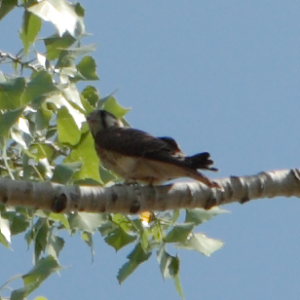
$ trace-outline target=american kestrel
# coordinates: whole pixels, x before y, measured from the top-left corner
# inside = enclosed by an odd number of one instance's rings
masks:
[[[89,115],[87,119],[90,129],[95,141],[96,150],[104,166],[125,179],[126,182],[140,182],[152,185],[160,184],[173,179],[181,177],[188,177],[199,181],[210,187],[218,187],[220,186],[196,170],[199,169],[217,171],[217,168],[210,167],[213,163],[208,152],[201,153],[191,156],[186,156],[180,149],[175,140],[169,137],[155,137],[143,131],[127,127],[112,114],[104,110],[96,110]]]

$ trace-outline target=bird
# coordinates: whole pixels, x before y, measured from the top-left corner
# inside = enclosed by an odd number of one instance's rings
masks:
[[[176,141],[170,137],[155,137],[141,130],[128,127],[126,127],[122,121],[106,110],[99,109],[94,111],[87,116],[87,121],[92,135],[94,139],[96,151],[104,167],[112,171],[124,179],[126,183],[141,183],[151,185],[158,185],[177,178],[186,177],[194,179],[212,188],[218,188],[219,185],[198,171],[198,169],[217,171],[213,166],[213,161],[207,151],[190,156],[186,156],[182,151]]]

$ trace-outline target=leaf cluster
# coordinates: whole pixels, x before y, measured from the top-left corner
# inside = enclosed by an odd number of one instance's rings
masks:
[[[99,90],[94,86],[86,83],[99,79],[95,60],[90,54],[94,47],[83,43],[86,34],[84,20],[85,11],[80,4],[73,4],[65,0],[1,0],[0,21],[14,9],[21,11],[23,20],[20,35],[23,47],[16,55],[0,50],[0,67],[10,63],[11,72],[0,71],[0,176],[31,181],[48,181],[66,184],[91,184],[104,185],[119,180],[116,176],[103,168],[95,151],[92,137],[88,129],[85,116],[96,108],[104,108],[122,119],[129,110],[121,106],[113,96],[101,97]],[[223,245],[220,241],[211,239],[200,233],[193,232],[197,225],[224,211],[217,209],[209,211],[199,210],[187,210],[183,216],[177,211],[156,214],[150,213],[151,218],[135,217],[119,214],[90,214],[86,213],[58,214],[20,208],[9,208],[2,206],[0,212],[0,242],[6,247],[10,247],[12,235],[23,234],[27,242],[34,250],[34,267],[26,274],[22,275],[24,286],[11,292],[10,298],[14,300],[25,298],[53,273],[61,269],[59,255],[65,244],[62,233],[80,234],[83,241],[93,250],[95,234],[100,234],[106,243],[118,251],[126,246],[132,246],[127,262],[120,269],[117,278],[121,284],[140,264],[149,259],[152,253],[156,253],[161,272],[164,278],[173,278],[179,293],[183,296],[179,275],[180,261],[177,254],[170,254],[178,248],[193,249],[208,256]],[[50,36],[39,38],[44,29],[45,22],[50,22],[54,27]]]

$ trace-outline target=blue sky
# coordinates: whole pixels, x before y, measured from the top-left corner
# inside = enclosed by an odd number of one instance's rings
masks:
[[[220,171],[215,177],[224,177],[232,175],[251,175],[266,170],[299,167],[299,156],[300,142],[298,125],[300,106],[300,1],[245,1],[229,0],[201,1],[197,0],[175,1],[116,0],[112,1],[81,1],[85,8],[87,29],[92,34],[87,41],[97,45],[95,54],[101,79],[97,84],[103,96],[113,92],[123,105],[132,108],[127,120],[134,126],[159,136],[168,135],[174,137],[188,155],[203,151],[210,151]],[[212,237],[223,239],[225,247],[207,259],[199,254],[180,250],[176,252],[182,257],[182,279],[187,299],[232,300],[273,299],[299,299],[300,259],[299,201],[295,198],[278,198],[253,201],[244,205],[234,204],[225,206],[232,213],[219,216],[198,229]],[[129,250],[125,249],[117,254],[98,237],[95,237],[96,251],[95,262],[91,263],[89,250],[77,237],[67,238],[69,242],[62,256],[62,262],[66,268],[59,277],[55,275],[39,289],[38,293],[57,300],[64,299],[178,299],[173,283],[162,279],[154,256],[120,287],[115,277]],[[31,251],[27,251],[22,238],[16,238],[12,251],[0,249],[2,265],[0,275],[0,282],[17,273],[26,272],[31,264]],[[0,25],[1,32],[6,29],[7,35],[0,35],[1,49],[17,52],[20,46],[16,33],[15,21],[12,17]]]

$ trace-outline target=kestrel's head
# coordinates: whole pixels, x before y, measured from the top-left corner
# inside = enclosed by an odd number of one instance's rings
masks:
[[[113,114],[104,110],[96,110],[87,116],[87,121],[89,125],[91,132],[94,136],[100,131],[111,127],[124,127],[121,121],[116,118]]]

